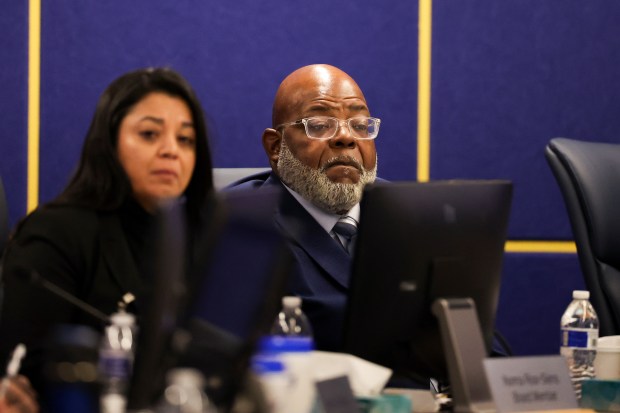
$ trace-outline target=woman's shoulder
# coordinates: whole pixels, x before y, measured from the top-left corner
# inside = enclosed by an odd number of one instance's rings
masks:
[[[100,213],[90,208],[66,205],[46,205],[38,208],[32,212],[26,217],[25,222],[31,225],[36,224],[58,225],[69,226],[87,225],[98,221]]]
[[[4,268],[8,274],[16,268],[25,266],[35,268],[39,271],[53,277],[54,270],[63,276],[58,277],[61,283],[67,281],[62,279],[70,274],[76,278],[85,271],[84,267],[93,261],[99,249],[101,228],[99,214],[96,210],[69,206],[41,206],[30,214],[19,223],[10,238],[4,256]]]
[[[68,236],[74,239],[80,239],[91,236],[98,231],[100,220],[100,213],[92,209],[73,206],[43,206],[36,209],[20,222],[14,232],[13,238],[19,238],[35,236],[51,237],[56,238]]]

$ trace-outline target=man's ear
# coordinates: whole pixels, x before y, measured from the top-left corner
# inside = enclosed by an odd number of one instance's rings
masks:
[[[282,135],[272,128],[268,128],[263,132],[262,139],[263,146],[267,155],[271,166],[275,168],[278,162],[279,158],[281,143]]]

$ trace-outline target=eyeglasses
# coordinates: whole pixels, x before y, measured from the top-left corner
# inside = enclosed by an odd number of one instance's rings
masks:
[[[344,120],[333,117],[319,116],[302,119],[295,121],[278,125],[274,129],[279,130],[291,125],[304,125],[306,134],[310,139],[328,140],[334,137],[338,132],[340,125],[344,122],[355,139],[364,140],[371,140],[377,137],[381,120],[377,118],[369,117],[355,117]]]

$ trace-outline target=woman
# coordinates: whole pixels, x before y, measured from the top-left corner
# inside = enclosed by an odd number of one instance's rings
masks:
[[[122,75],[108,87],[100,98],[86,137],[77,171],[64,191],[52,202],[39,208],[20,223],[6,250],[3,269],[4,299],[0,324],[0,360],[4,360],[17,343],[22,342],[29,348],[22,370],[32,380],[35,390],[41,384],[37,373],[44,361],[42,344],[57,324],[82,324],[101,329],[102,322],[43,289],[33,287],[27,281],[33,272],[106,314],[116,311],[123,300],[130,311],[139,315],[142,295],[149,284],[151,228],[154,214],[160,201],[181,198],[187,211],[188,228],[193,229],[189,241],[197,237],[196,229],[201,227],[201,213],[212,190],[212,179],[206,127],[201,106],[189,84],[177,73],[169,69],[142,69]]]

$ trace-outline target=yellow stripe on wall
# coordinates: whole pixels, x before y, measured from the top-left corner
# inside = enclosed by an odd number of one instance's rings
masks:
[[[505,245],[505,252],[518,253],[562,253],[573,254],[577,252],[575,243],[570,241],[530,241],[520,240],[518,241],[507,241]]]
[[[417,153],[417,180],[421,182],[427,182],[430,178],[430,112],[431,90],[431,52],[432,30],[432,0],[419,0],[419,41],[418,50],[419,54],[418,63],[418,98]]]
[[[40,68],[41,24],[41,4],[40,0],[29,0],[29,45],[28,56],[29,61],[28,66],[28,153],[27,180],[28,184],[27,191],[27,213],[36,208],[38,204],[39,186],[39,144],[40,122]]]

